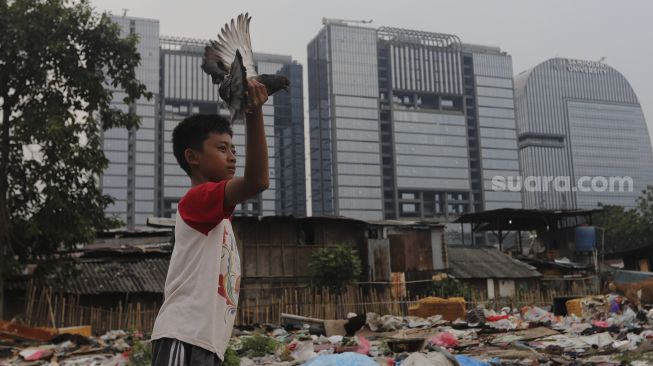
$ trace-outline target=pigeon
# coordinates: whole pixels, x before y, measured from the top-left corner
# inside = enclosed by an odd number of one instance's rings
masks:
[[[218,41],[212,40],[206,47],[201,67],[203,71],[210,75],[214,84],[219,84],[219,94],[221,98],[227,105],[231,115],[232,124],[236,119],[241,118],[247,105],[247,79],[255,79],[266,87],[269,96],[282,89],[287,91],[290,83],[287,77],[281,75],[257,74],[254,63],[249,30],[251,18],[247,13],[241,15],[225,24],[218,34]]]

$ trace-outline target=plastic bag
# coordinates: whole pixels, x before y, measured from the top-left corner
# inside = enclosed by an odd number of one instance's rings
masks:
[[[636,319],[636,314],[632,309],[628,308],[620,315],[616,315],[611,318],[610,318],[612,325],[615,325],[621,327],[628,327],[632,326]]]
[[[591,323],[596,327],[602,328],[606,328],[610,327],[610,324],[606,321],[598,320]]]
[[[541,308],[534,306],[527,308],[523,315],[523,319],[529,322],[544,322],[553,319],[553,315],[547,311]]]
[[[495,322],[501,320],[510,318],[508,314],[500,314],[498,315],[492,315],[486,318],[486,321],[489,322]]]
[[[494,329],[511,330],[513,330],[517,328],[517,324],[513,323],[511,320],[507,319],[503,319],[495,322],[487,323],[488,326]]]
[[[355,352],[361,354],[366,355],[369,353],[370,349],[370,344],[368,340],[365,337],[361,336],[357,336],[356,339],[358,345],[355,350]]]
[[[460,365],[461,366],[490,366],[490,364],[481,361],[470,357],[461,355],[456,355],[456,359]]]
[[[459,342],[456,336],[448,332],[443,332],[435,335],[428,340],[430,344],[449,348],[458,346]]]
[[[92,355],[75,357],[66,359],[60,362],[60,366],[85,366],[89,365],[102,366],[125,366],[128,364],[129,360],[128,356],[124,354],[111,355],[105,354],[98,355]]]
[[[346,353],[320,356],[313,359],[303,364],[303,366],[378,366],[376,362],[372,359],[366,356],[356,353],[350,352]]]
[[[328,337],[328,342],[332,344],[338,344],[342,342],[344,338],[343,336],[339,335],[333,335],[335,336]]]
[[[305,342],[297,342],[292,353],[292,357],[297,361],[306,361],[313,358],[318,355],[314,351],[313,341],[307,341]]]
[[[51,346],[49,347],[31,347],[23,350],[18,354],[22,357],[27,361],[34,361],[42,359],[49,358],[55,352]]]
[[[452,362],[447,359],[443,354],[436,352],[432,352],[426,355],[419,353],[412,353],[405,359],[401,362],[401,366],[453,366]]]

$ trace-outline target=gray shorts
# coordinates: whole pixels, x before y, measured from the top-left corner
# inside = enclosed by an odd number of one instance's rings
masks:
[[[219,366],[223,363],[216,354],[197,346],[182,342],[176,339],[166,338],[163,338],[152,341],[152,366]]]

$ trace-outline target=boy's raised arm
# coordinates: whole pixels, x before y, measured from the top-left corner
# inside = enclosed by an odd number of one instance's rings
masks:
[[[224,208],[230,208],[255,196],[268,188],[269,184],[268,159],[268,153],[265,135],[262,106],[268,99],[267,91],[264,85],[252,79],[248,79],[248,108],[246,114],[246,160],[244,177],[235,177],[228,181],[225,188]]]

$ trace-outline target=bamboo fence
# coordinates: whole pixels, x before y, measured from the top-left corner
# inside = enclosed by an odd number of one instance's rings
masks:
[[[333,294],[326,290],[303,287],[269,289],[262,291],[242,290],[236,321],[236,325],[269,324],[280,324],[280,313],[287,313],[322,319],[343,319],[351,312],[359,314],[370,312],[403,316],[408,315],[408,307],[418,301],[417,297],[408,295],[404,297],[392,297],[390,290],[365,289],[361,286],[352,286],[338,294]],[[41,288],[29,285],[26,294],[26,309],[22,318],[27,325],[51,327],[55,328],[84,325],[91,325],[94,334],[101,334],[115,329],[138,330],[148,332],[152,329],[158,310],[157,304],[144,304],[140,302],[121,303],[111,308],[80,305],[79,296],[54,293],[51,288]],[[579,297],[590,295],[590,290],[574,293],[552,290],[551,291],[521,292],[511,297],[496,299],[477,297],[473,292],[467,300],[467,309],[481,305],[490,309],[500,309],[506,306],[517,308],[528,305],[551,306],[554,297]]]

